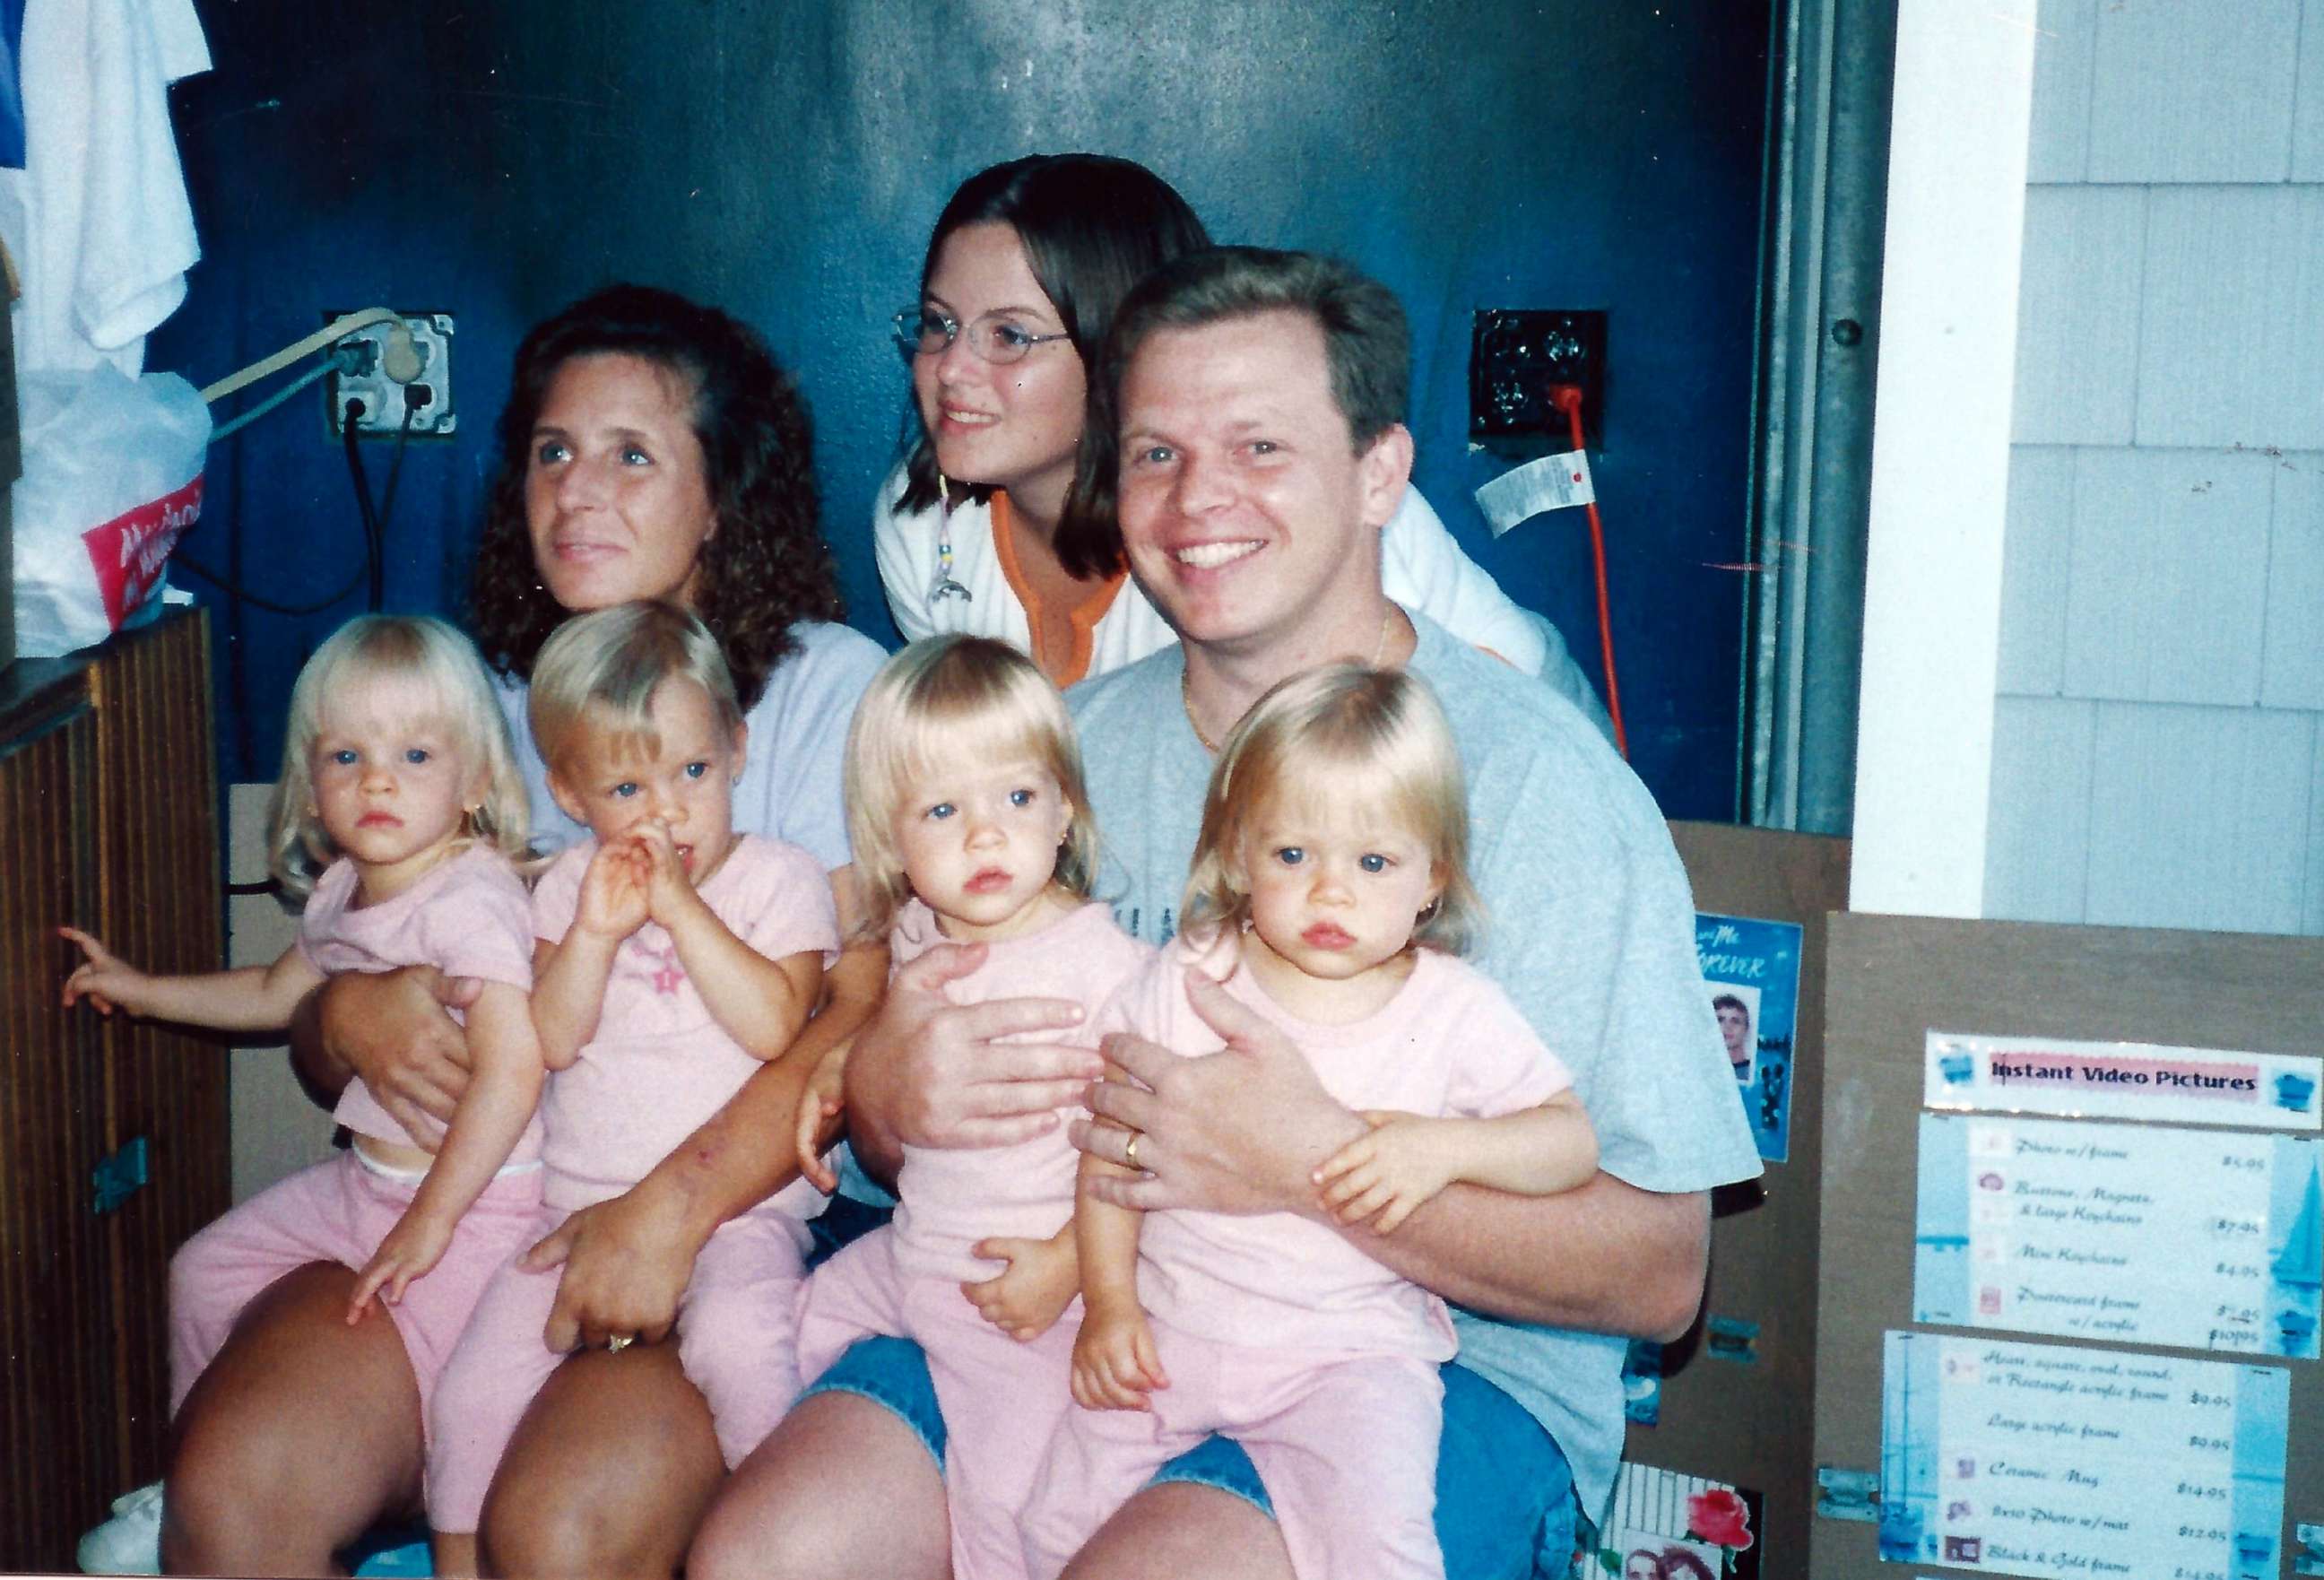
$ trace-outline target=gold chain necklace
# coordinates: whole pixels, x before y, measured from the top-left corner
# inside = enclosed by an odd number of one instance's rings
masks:
[[[1198,742],[1209,755],[1216,756],[1222,749],[1204,730],[1196,716],[1191,691],[1190,668],[1185,666],[1182,657],[1181,692],[1182,707],[1188,723]],[[1383,618],[1378,641],[1369,666],[1375,669],[1379,667],[1390,641],[1398,607],[1390,600]]]

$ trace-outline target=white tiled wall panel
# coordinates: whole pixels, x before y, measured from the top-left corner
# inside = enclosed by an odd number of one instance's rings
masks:
[[[2060,692],[2063,678],[2067,596],[2073,504],[2074,450],[2061,447],[2019,446],[2012,449],[2005,537],[1997,688],[2003,696],[2050,696]]]
[[[2301,0],[2106,0],[2098,7],[2089,136],[2088,179],[2104,182],[2282,181],[2288,173]]]
[[[1998,918],[2324,934],[2324,0],[2042,0],[2038,15],[1986,873],[1986,913]]]
[[[2291,177],[2294,181],[2324,182],[2324,0],[2305,0],[2298,71]]]
[[[2080,182],[2086,179],[2097,0],[2040,0],[2037,23],[2027,179],[2031,184]]]
[[[2097,708],[2089,820],[2086,919],[2092,923],[2292,933],[2301,926],[2317,748],[2313,714],[2099,703]]]
[[[2156,188],[2150,194],[2135,436],[2141,445],[2276,446],[2289,449],[2324,449],[2324,186]]]
[[[2063,672],[2064,693],[2087,698],[2250,706],[2258,698],[2267,579],[2267,542],[2273,463],[2264,455],[2210,450],[2076,450]]]
[[[2084,919],[2095,716],[2098,705],[2085,701],[2004,697],[1997,698],[1983,910],[1987,917],[2073,923]]]
[[[2264,706],[2324,710],[2324,452],[2292,452],[2275,458],[2273,507],[2272,515],[2267,620],[2260,702]]]
[[[2143,187],[2029,187],[2025,207],[2013,437],[2020,444],[2126,444],[2131,441],[2137,391],[2140,312],[2147,197]]]

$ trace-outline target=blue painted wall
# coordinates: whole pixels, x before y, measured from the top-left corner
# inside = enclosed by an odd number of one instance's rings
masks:
[[[892,643],[868,543],[869,503],[901,430],[907,378],[884,334],[885,315],[911,298],[927,226],[954,182],[982,164],[1033,150],[1094,149],[1141,159],[1181,187],[1218,237],[1346,254],[1397,290],[1415,320],[1418,483],[1474,553],[1517,598],[1550,614],[1595,674],[1595,619],[1582,517],[1570,511],[1489,541],[1468,496],[1504,465],[1465,448],[1470,317],[1477,307],[1603,307],[1610,316],[1606,449],[1593,459],[1609,531],[1622,677],[1637,766],[1673,817],[1732,816],[1741,591],[1730,565],[1742,559],[1766,14],[1765,0],[1424,4],[964,0],[910,6],[852,0],[408,0],[359,10],[290,0],[212,0],[202,6],[218,69],[176,88],[179,125],[205,252],[184,310],[153,338],[150,363],[206,382],[313,329],[323,309],[378,304],[456,312],[458,436],[408,452],[391,530],[388,605],[456,612],[513,344],[530,320],[607,280],[634,277],[714,299],[761,328],[814,403],[825,519],[856,624]],[[357,519],[343,459],[322,435],[319,395],[266,418],[213,456],[209,513],[188,549],[263,594],[293,602],[327,591],[356,559]],[[223,768],[236,781],[272,776],[290,679],[338,614],[288,620],[220,597]],[[376,491],[388,448],[367,449]]]

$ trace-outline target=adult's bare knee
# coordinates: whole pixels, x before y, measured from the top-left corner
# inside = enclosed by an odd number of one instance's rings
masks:
[[[164,1573],[221,1574],[325,1573],[329,1568],[332,1548],[330,1533],[272,1517],[282,1488],[280,1461],[263,1432],[198,1429],[182,1436],[167,1474],[161,1548]]]
[[[705,1519],[686,1562],[688,1580],[943,1580],[948,1570],[949,1538],[940,1473],[918,1435],[884,1407],[853,1394],[830,1391],[805,1398],[728,1481]]]
[[[250,1305],[227,1344],[191,1390],[174,1425],[162,1530],[163,1564],[169,1570],[260,1575],[327,1572],[336,1548],[355,1538],[378,1516],[417,1505],[420,1437],[417,1391],[400,1338],[383,1318],[350,1328],[343,1320],[354,1275],[343,1267],[317,1263],[287,1275]]]
[[[693,1531],[724,1474],[706,1404],[678,1371],[673,1346],[661,1345],[613,1357],[600,1354],[577,1357],[558,1369],[523,1418],[486,1497],[478,1534],[482,1566],[487,1575],[565,1578],[676,1575]]]
[[[1292,1580],[1288,1557],[1273,1520],[1242,1498],[1213,1487],[1189,1483],[1167,1483],[1144,1489],[1110,1518],[1066,1568],[1062,1580],[1174,1580],[1198,1573],[1214,1580]]]

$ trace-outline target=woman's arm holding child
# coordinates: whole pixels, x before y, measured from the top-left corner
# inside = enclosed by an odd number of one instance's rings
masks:
[[[292,1065],[312,1101],[328,1109],[351,1079],[362,1078],[373,1095],[421,1147],[433,1150],[466,1085],[468,1063],[464,1030],[447,1011],[470,1006],[481,984],[475,978],[449,977],[435,967],[421,966],[376,973],[342,972],[302,997],[288,1025]]]
[[[410,1206],[363,1270],[350,1302],[347,1320],[356,1322],[376,1292],[399,1303],[408,1284],[437,1265],[460,1218],[490,1184],[523,1133],[538,1102],[543,1077],[543,1059],[526,993],[509,984],[487,983],[467,1013],[468,1045],[475,1061],[470,1081],[438,1156]]]
[[[148,974],[113,956],[98,939],[69,926],[58,932],[80,948],[87,958],[67,977],[61,1002],[69,1008],[85,996],[104,1014],[117,1007],[139,1016],[223,1030],[278,1031],[287,1027],[301,998],[324,980],[324,975],[295,945],[268,967],[249,966],[219,973],[176,975]]]
[[[1391,1234],[1417,1207],[1454,1182],[1462,1182],[1525,1196],[1549,1196],[1577,1188],[1595,1176],[1598,1156],[1594,1132],[1577,1098],[1569,1090],[1536,1107],[1489,1118],[1433,1117],[1401,1112],[1365,1111],[1360,1115],[1371,1129],[1327,1160],[1313,1174],[1325,1208],[1345,1225],[1369,1221],[1377,1234]]]

